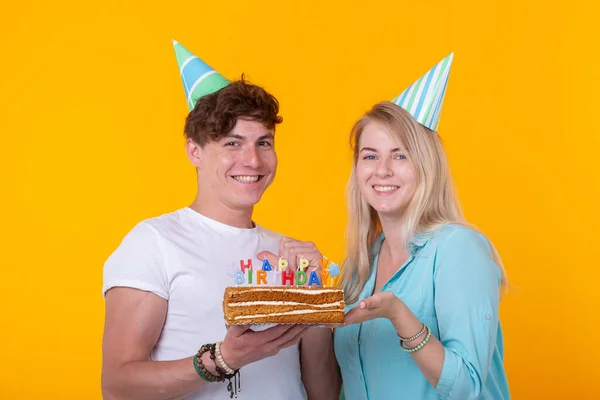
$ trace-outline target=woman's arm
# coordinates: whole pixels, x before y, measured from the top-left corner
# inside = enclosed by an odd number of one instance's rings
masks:
[[[431,335],[425,345],[411,355],[440,398],[466,400],[479,398],[487,375],[495,345],[498,326],[498,310],[500,283],[500,270],[493,260],[487,241],[474,231],[466,228],[458,228],[440,246],[436,255],[436,271],[434,276],[435,304],[440,340]],[[347,314],[345,323],[356,323],[379,317],[389,318],[401,337],[408,338],[421,331],[423,324],[394,293],[388,291],[378,293],[364,300]],[[428,337],[426,332],[418,338],[406,343],[407,348],[415,348]]]
[[[454,231],[438,250],[434,280],[435,294],[435,306],[441,343],[444,347],[444,363],[436,391],[440,397],[458,399],[478,399],[487,376],[496,343],[499,320],[499,307],[501,276],[499,266],[495,263],[487,240],[475,231],[467,228],[459,228]]]

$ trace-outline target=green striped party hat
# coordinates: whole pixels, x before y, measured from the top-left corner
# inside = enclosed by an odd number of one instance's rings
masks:
[[[185,92],[186,100],[190,111],[193,109],[198,99],[203,96],[215,92],[229,84],[229,81],[207,64],[175,40],[173,41],[174,48]]]
[[[394,99],[392,102],[406,110],[414,117],[417,122],[434,131],[437,131],[442,106],[454,53],[451,53]]]

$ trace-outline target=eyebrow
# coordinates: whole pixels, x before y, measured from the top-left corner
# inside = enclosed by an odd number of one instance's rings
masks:
[[[367,147],[363,147],[360,151],[360,152],[365,151],[377,152],[379,151],[373,148]],[[403,151],[403,149],[399,148],[393,148],[395,149],[391,149],[391,152]]]
[[[244,141],[248,139],[244,136],[238,134],[234,134],[230,133],[222,137],[225,138],[231,138],[240,140]],[[270,133],[268,133],[261,136],[256,140],[258,141],[268,139],[274,139],[274,135]]]
[[[272,133],[269,133],[265,134],[259,137],[258,140],[270,139],[274,139],[274,135]]]

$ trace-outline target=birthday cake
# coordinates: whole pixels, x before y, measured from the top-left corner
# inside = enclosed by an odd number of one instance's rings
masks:
[[[239,269],[234,271],[234,282],[236,286],[227,287],[224,294],[223,307],[226,324],[233,325],[270,324],[275,323],[330,324],[343,323],[345,307],[343,289],[332,287],[330,279],[340,274],[340,266],[325,259],[319,261],[320,268],[309,272],[304,270],[309,266],[309,261],[302,257],[299,263],[299,269],[295,271],[288,268],[288,262],[281,257],[275,268],[265,259],[259,269],[254,270],[252,259],[240,260]]]
[[[239,287],[227,287],[225,291],[223,305],[226,322],[231,325],[275,323],[335,324],[343,323],[345,306],[343,291],[339,288],[313,288],[286,286],[243,286]]]

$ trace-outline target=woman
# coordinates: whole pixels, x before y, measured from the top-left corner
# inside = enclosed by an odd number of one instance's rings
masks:
[[[483,235],[466,225],[454,193],[445,155],[437,133],[420,124],[404,109],[392,103],[384,102],[376,105],[356,123],[352,133],[354,162],[348,188],[349,220],[347,235],[348,252],[342,279],[348,311],[344,327],[335,329],[334,341],[336,357],[342,374],[345,399],[509,399],[508,385],[503,366],[503,339],[498,317],[499,298],[506,284],[506,275],[494,248]]]

